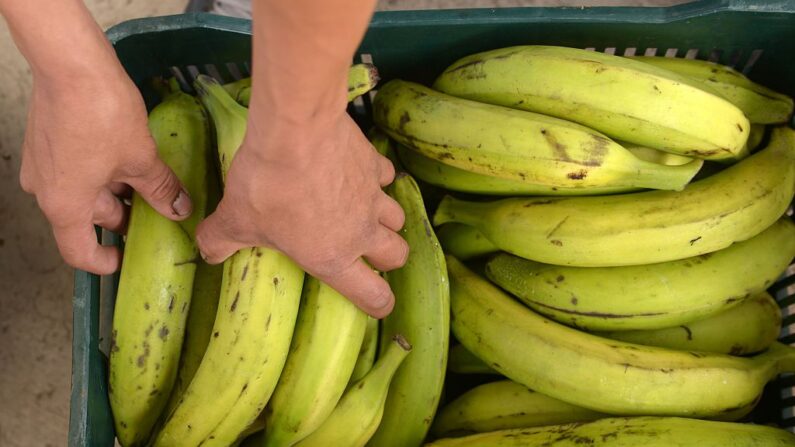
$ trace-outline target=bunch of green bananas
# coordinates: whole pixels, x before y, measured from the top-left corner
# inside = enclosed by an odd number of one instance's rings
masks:
[[[667,58],[625,58],[563,47],[521,46],[466,56],[442,72],[431,87],[400,80],[388,81],[373,98],[372,146],[395,164],[398,175],[387,191],[406,212],[402,235],[411,251],[405,267],[384,274],[396,296],[395,311],[381,322],[368,317],[332,288],[305,274],[284,254],[264,248],[243,249],[217,268],[200,262],[193,237],[197,221],[212,210],[222,194],[215,164],[223,181],[245,133],[251,79],[223,85],[204,75],[195,80],[198,99],[179,91],[175,83],[149,119],[161,153],[190,191],[197,215],[180,225],[166,220],[135,197],[114,320],[109,389],[117,433],[122,446],[288,446],[384,447],[453,446],[792,446],[795,437],[783,430],[746,423],[766,383],[782,372],[795,372],[795,349],[775,341],[783,324],[781,310],[767,290],[795,258],[795,224],[785,214],[795,194],[795,131],[783,124],[792,117],[793,101],[726,67],[701,61]],[[372,64],[353,65],[349,75],[349,101],[373,88],[379,78]],[[211,156],[211,125],[217,140],[217,157]]]
[[[373,121],[393,142],[382,142],[430,194],[447,191],[432,219],[446,254],[450,286],[452,331],[459,342],[449,353],[448,398],[432,424],[431,445],[493,446],[642,445],[705,445],[795,445],[795,438],[783,431],[736,423],[752,412],[766,383],[780,373],[795,371],[795,350],[776,342],[783,321],[777,302],[766,291],[795,259],[795,225],[786,214],[795,193],[795,131],[786,126],[793,113],[793,99],[755,83],[730,68],[702,61],[667,58],[626,58],[570,48],[524,45],[472,55],[451,64],[430,87],[395,79],[383,86],[373,100]]]

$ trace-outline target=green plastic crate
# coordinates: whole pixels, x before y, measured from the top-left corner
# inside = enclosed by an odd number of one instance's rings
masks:
[[[375,14],[356,59],[375,62],[384,80],[399,78],[428,83],[451,62],[469,53],[518,44],[546,44],[587,48],[615,54],[649,54],[706,59],[734,66],[758,82],[795,96],[795,0],[761,1],[731,0],[709,0],[665,8],[523,8],[384,12]],[[128,73],[140,88],[150,108],[156,96],[146,82],[155,75],[178,75],[187,87],[195,74],[206,73],[226,82],[248,74],[250,57],[250,21],[204,14],[189,14],[129,21],[112,28],[107,33]],[[105,353],[107,340],[117,276],[100,277],[76,270],[73,306],[73,362],[69,446],[113,446],[114,430],[107,395]],[[795,427],[793,376],[770,383],[753,418],[756,422],[770,422]],[[795,264],[770,290],[779,301],[786,316],[781,340],[791,344],[795,342]],[[365,98],[350,109],[362,126],[369,126],[369,98]]]

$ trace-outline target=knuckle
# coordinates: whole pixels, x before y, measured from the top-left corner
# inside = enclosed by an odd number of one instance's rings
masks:
[[[149,194],[152,199],[159,201],[170,199],[176,192],[179,187],[177,179],[164,164],[155,169],[161,170],[154,176],[153,181],[150,186]]]

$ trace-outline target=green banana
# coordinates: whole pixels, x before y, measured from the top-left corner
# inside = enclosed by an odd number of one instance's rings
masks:
[[[533,428],[511,429],[473,435],[461,438],[445,439],[425,445],[431,447],[577,447],[584,445],[596,447],[602,446],[619,447],[786,447],[795,445],[795,435],[782,429],[761,425],[708,421],[670,417],[637,417],[635,418],[608,418],[586,423],[574,423]]]
[[[675,327],[651,330],[596,332],[594,334],[603,337],[638,344],[690,351],[700,351],[736,355],[747,355],[763,351],[775,342],[780,333],[782,320],[781,311],[775,299],[766,292],[762,292],[734,307],[712,316]],[[765,254],[774,254],[773,250]]]
[[[645,56],[634,56],[635,60],[677,73],[703,85],[705,89],[712,90],[739,108],[748,118],[751,123],[768,124],[787,123],[793,114],[793,99],[786,95],[777,92],[754,82],[741,73],[730,67],[708,61],[693,59]]]
[[[773,129],[769,145],[764,149],[714,175],[693,183],[681,192],[653,191],[613,196],[564,198],[507,199],[491,202],[469,202],[445,196],[434,215],[434,225],[455,222],[476,226],[496,247],[528,259],[551,264],[588,267],[621,266],[656,263],[692,257],[722,249],[734,242],[751,238],[775,222],[787,209],[795,192],[795,130],[783,127]]]
[[[134,193],[114,314],[110,354],[109,395],[117,436],[123,446],[143,445],[166,404],[176,377],[198,256],[194,238],[196,225],[204,217],[207,198],[205,182],[207,170],[206,161],[210,147],[209,122],[201,105],[195,98],[183,93],[172,82],[172,92],[149,114],[149,128],[156,142],[160,158],[172,168],[190,195],[193,205],[193,215],[181,223],[173,222],[150,207],[138,194]]]
[[[457,436],[515,428],[523,428],[589,421],[609,417],[609,415],[580,407],[549,397],[509,380],[503,380],[477,386],[463,394],[443,408],[436,417],[431,431],[436,438]]]
[[[287,360],[275,390],[265,409],[265,440],[263,447],[282,447],[291,446],[311,433],[329,416],[343,394],[351,376],[364,336],[368,316],[346,298],[316,278],[307,277],[305,283],[296,326]]]
[[[467,225],[455,223],[441,225],[436,231],[437,236],[446,253],[450,253],[460,259],[464,260],[473,258],[499,251],[477,228]]]
[[[379,320],[368,316],[364,336],[354,368],[350,378],[349,383],[356,382],[365,376],[370,370],[375,362],[379,339]]]
[[[374,65],[367,63],[354,64],[349,70],[348,77],[348,103],[372,90],[376,86],[380,79],[378,71]]]
[[[543,264],[506,254],[497,255],[487,263],[486,273],[489,278],[505,290],[518,297],[535,311],[564,324],[587,330],[613,330],[658,329],[681,325],[720,313],[738,305],[751,296],[764,290],[787,268],[795,255],[795,224],[787,217],[783,217],[756,236],[715,252],[685,259],[654,264],[619,267],[571,267]]]
[[[696,158],[713,159],[731,158],[743,148],[748,137],[750,123],[741,110],[700,83],[667,70],[627,58],[574,48],[547,46],[516,46],[475,54],[456,61],[437,78],[434,84],[434,89],[458,97],[540,113],[580,123],[616,139]]]
[[[190,383],[202,359],[211,336],[219,300],[223,269],[223,265],[210,265],[202,260],[198,258],[190,307],[189,306],[184,339],[182,346],[177,375],[169,400],[161,416],[168,416],[176,407],[183,393]],[[207,170],[208,174],[207,199],[206,214],[210,214],[215,208],[220,200],[221,190],[213,162],[208,159],[208,165],[214,167]]]
[[[461,344],[453,346],[450,350],[448,359],[448,370],[455,373],[462,374],[494,374],[498,375],[501,374],[489,366],[469,351]]]
[[[373,146],[379,154],[389,159],[393,164],[396,171],[402,170],[402,165],[396,153],[393,141],[386,134],[376,127],[373,127],[368,134],[368,138]]]
[[[752,124],[751,129],[746,147],[746,152],[750,153],[758,148],[765,136],[767,127],[765,125],[757,124]]]
[[[581,332],[546,319],[513,300],[487,281],[471,272],[455,258],[449,257],[447,262],[451,285],[452,330],[457,339],[474,354],[508,378],[551,397],[597,411],[613,414],[701,417],[721,417],[754,404],[766,383],[781,372],[795,372],[795,349],[776,342],[764,353],[748,358],[643,346],[611,340]]]
[[[347,100],[350,102],[372,90],[377,84],[380,79],[376,68],[373,64],[364,63],[351,66],[348,73],[347,88]],[[249,106],[251,95],[251,77],[230,83],[224,85],[225,90],[239,103],[245,107]]]
[[[178,405],[156,437],[154,446],[229,446],[257,418],[274,390],[286,359],[297,315],[304,274],[287,256],[275,250],[257,247],[240,250],[224,262],[221,292],[212,336],[201,363]],[[215,124],[224,179],[235,152],[241,143],[246,124],[246,110],[232,99],[216,81],[206,76],[198,76],[196,87]]]
[[[399,368],[390,385],[384,414],[380,424],[368,445],[379,447],[407,447],[420,446],[428,431],[440,399],[445,376],[448,350],[450,319],[449,287],[444,255],[429,222],[420,190],[412,177],[400,172],[387,192],[401,205],[405,214],[405,224],[400,233],[409,245],[410,251],[405,266],[384,274],[395,295],[395,306],[391,314],[382,320],[381,337],[381,353],[389,344],[388,334],[403,334],[415,345],[412,354]]]
[[[394,375],[412,348],[403,336],[395,335],[389,345],[385,347],[383,354],[364,378],[349,387],[331,414],[316,431],[297,443],[297,447],[363,447],[371,437],[382,419],[390,383]]]
[[[595,195],[634,191],[640,188],[615,186],[571,187],[548,186],[492,175],[473,172],[443,163],[419,153],[399,144],[397,148],[397,153],[401,162],[411,174],[420,179],[433,185],[456,191],[478,194],[499,195]]]
[[[450,166],[479,174],[548,187],[573,189],[598,187],[645,188],[678,190],[683,188],[701,167],[702,161],[696,160],[683,166],[666,166],[641,160],[607,137],[589,128],[563,120],[534,113],[452,97],[411,82],[393,80],[384,85],[373,100],[373,121],[398,142],[428,157]]]
[[[247,77],[236,81],[224,84],[223,87],[229,95],[239,103],[247,107],[249,105],[250,95],[250,91],[252,83],[252,77]],[[242,93],[244,97],[240,97]]]

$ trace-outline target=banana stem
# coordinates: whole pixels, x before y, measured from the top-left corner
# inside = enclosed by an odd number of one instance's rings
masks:
[[[461,223],[477,227],[482,220],[482,217],[486,212],[488,204],[483,204],[472,202],[468,202],[456,199],[454,197],[447,195],[441,201],[433,217],[433,225],[436,226],[451,222]]]
[[[795,348],[776,341],[768,350],[765,354],[762,354],[762,356],[766,355],[770,357],[775,366],[776,373],[791,373],[795,372]]]
[[[703,164],[704,160],[700,159],[695,159],[682,165],[674,166],[661,164],[639,160],[636,186],[664,190],[669,190],[680,191],[686,186],[699,171]]]

